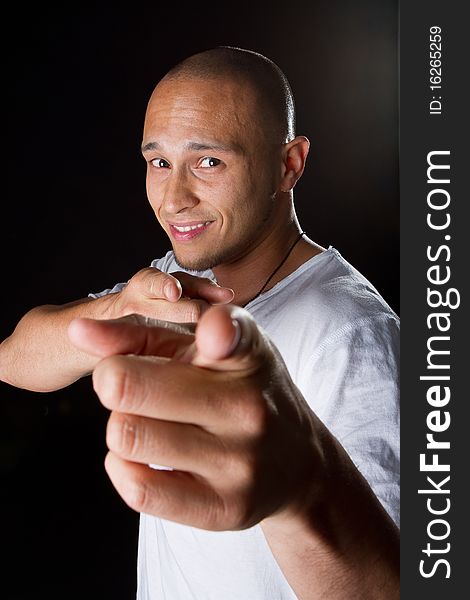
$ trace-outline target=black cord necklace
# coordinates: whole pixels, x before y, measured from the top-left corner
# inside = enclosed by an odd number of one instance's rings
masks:
[[[287,253],[279,264],[269,276],[259,291],[251,298],[242,305],[243,308],[260,296],[265,289],[268,284],[274,276],[287,260],[294,248],[300,240],[306,233],[302,231],[296,239],[289,249]]]

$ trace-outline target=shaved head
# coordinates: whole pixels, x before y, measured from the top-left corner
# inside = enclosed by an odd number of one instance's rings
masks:
[[[271,254],[279,240],[296,232],[291,190],[302,173],[308,150],[308,139],[294,134],[294,106],[290,87],[281,70],[271,61],[257,53],[237,48],[219,47],[189,57],[170,70],[156,86],[147,105],[142,142],[142,152],[147,163],[147,195],[157,218],[170,239],[179,265],[188,270],[231,269],[233,264],[240,264],[262,244],[266,244]]]
[[[228,80],[248,85],[254,90],[257,101],[257,114],[268,138],[277,143],[285,143],[292,140],[295,136],[295,110],[292,92],[287,79],[279,67],[266,57],[255,52],[235,47],[221,46],[191,56],[179,63],[166,74],[162,80],[199,78],[206,80]]]

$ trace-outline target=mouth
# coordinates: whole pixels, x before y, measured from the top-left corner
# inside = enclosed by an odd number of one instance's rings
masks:
[[[205,221],[203,222],[191,222],[183,224],[173,224],[169,223],[170,232],[173,238],[178,241],[188,241],[193,239],[199,236],[209,228],[213,221]]]

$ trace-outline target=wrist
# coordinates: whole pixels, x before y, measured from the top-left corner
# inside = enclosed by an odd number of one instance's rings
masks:
[[[306,485],[304,499],[265,519],[261,524],[268,543],[281,569],[300,598],[318,599],[328,597],[342,599],[357,597],[375,600],[397,598],[399,586],[399,532],[367,483],[337,440],[331,435],[326,437],[323,447],[327,458],[319,472],[312,477],[313,483]],[[326,581],[338,581],[338,595],[330,595],[331,589],[322,587]],[[307,567],[310,575],[305,577]]]

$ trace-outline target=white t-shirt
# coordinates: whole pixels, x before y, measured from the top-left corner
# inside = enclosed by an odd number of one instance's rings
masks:
[[[330,248],[309,260],[270,290],[247,305],[247,309],[276,345],[283,357],[292,378],[312,409],[343,445],[386,509],[398,525],[399,517],[399,320],[374,287],[334,249]],[[272,554],[259,525],[243,531],[211,532],[189,527],[147,515],[141,515],[139,541],[138,576],[138,600],[222,600],[284,600],[296,598]],[[173,252],[169,252],[164,258],[152,262],[152,266],[167,272],[182,270],[175,263]],[[101,293],[119,292],[123,283]],[[214,277],[208,270],[201,275]]]

